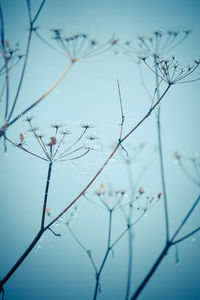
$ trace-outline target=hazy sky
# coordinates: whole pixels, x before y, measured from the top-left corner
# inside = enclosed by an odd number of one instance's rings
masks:
[[[72,143],[82,132],[79,125],[83,122],[94,123],[95,127],[88,133],[99,137],[97,142],[101,147],[101,152],[93,151],[77,162],[57,165],[53,168],[48,204],[54,216],[73,200],[95,174],[110,152],[119,135],[119,124],[121,119],[117,86],[117,78],[120,82],[125,118],[124,133],[132,128],[149,109],[150,102],[142,84],[141,69],[143,74],[143,80],[152,96],[155,88],[153,74],[143,66],[139,68],[136,55],[128,56],[121,53],[113,56],[109,53],[76,64],[56,89],[30,113],[34,116],[34,124],[40,127],[47,137],[53,135],[50,125],[56,122],[64,124],[73,132],[68,141]],[[128,40],[136,41],[138,36],[148,36],[153,30],[182,30],[189,29],[193,31],[186,40],[167,56],[175,55],[186,65],[199,58],[200,34],[200,2],[186,0],[168,1],[148,0],[88,1],[47,0],[36,23],[39,33],[50,43],[59,49],[49,30],[55,28],[62,28],[66,38],[78,33],[88,34],[90,38],[102,43],[108,40],[114,35],[122,43]],[[95,282],[95,275],[87,256],[74,240],[65,224],[66,215],[63,221],[53,227],[55,231],[61,233],[62,237],[58,238],[48,232],[5,286],[5,300],[51,300],[55,299],[64,300],[92,299]],[[30,243],[39,228],[48,164],[9,145],[7,156],[1,149],[0,158],[1,165],[0,172],[0,225],[1,231],[0,264],[0,277],[4,276]],[[191,182],[174,162],[173,153],[177,150],[190,157],[198,153],[200,144],[198,135],[200,103],[199,94],[199,81],[191,84],[174,86],[164,99],[161,108],[162,131],[167,191],[169,208],[170,232],[172,234],[197,197],[199,192],[195,184]],[[178,246],[180,263],[175,265],[176,248],[172,247],[159,269],[143,291],[141,299],[152,300],[185,299],[196,300],[200,298],[199,283],[199,233],[194,237],[189,239]],[[33,34],[25,77],[16,109],[15,116],[41,96],[62,73],[70,61],[48,47]],[[164,245],[164,223],[163,204],[162,198],[134,228],[133,253],[133,275],[130,296],[144,277]],[[144,149],[132,166],[133,178],[135,183],[143,167],[149,165],[138,186],[143,186],[147,195],[156,195],[161,189],[159,163],[156,150],[157,142],[155,113],[128,139],[124,146],[131,153],[133,147],[145,142]],[[77,215],[72,222],[72,227],[87,249],[91,251],[99,267],[106,248],[108,223],[108,213],[83,199],[79,199]],[[127,273],[127,235],[114,248],[114,257],[110,254],[101,279],[101,293],[98,298],[102,300],[115,299],[124,299]],[[13,47],[18,41],[21,53],[25,53],[28,31],[27,5],[25,0],[1,0],[5,26],[5,36]],[[98,201],[93,192],[101,183],[111,185],[113,189],[125,189],[130,194],[126,164],[119,152],[88,192],[88,197]],[[41,154],[32,134],[27,132],[27,124],[21,120],[8,130],[8,137],[17,142],[20,132],[25,135],[28,149]],[[122,213],[118,211],[113,217],[113,241],[126,227]],[[19,64],[10,74],[10,100],[14,98],[22,64]],[[199,208],[184,228],[183,234],[199,226]],[[40,4],[39,0],[31,0],[33,15]],[[4,101],[0,102],[0,110],[4,110]],[[3,81],[0,81],[2,90]]]

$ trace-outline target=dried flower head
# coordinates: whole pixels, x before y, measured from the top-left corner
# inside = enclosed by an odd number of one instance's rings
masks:
[[[52,29],[51,32],[53,33],[53,37],[52,37],[57,43],[61,50],[63,54],[69,58],[72,62],[75,62],[83,59],[87,59],[95,56],[105,54],[105,53],[116,45],[118,41],[113,37],[104,43],[102,44],[98,43],[97,41],[93,39],[89,39],[88,35],[86,34],[77,34],[67,37],[65,37],[61,29]]]
[[[95,127],[94,124],[86,123],[84,123],[80,125],[81,127],[82,128],[87,129]]]
[[[184,30],[180,31],[172,30],[156,30],[147,36],[139,36],[136,41],[126,41],[123,46],[121,44],[121,48],[125,50],[127,54],[138,54],[141,59],[145,60],[147,57],[152,56],[158,56],[163,55],[174,49],[186,39],[192,31],[190,30]]]
[[[199,67],[200,61],[196,59],[193,63],[193,64],[182,67],[177,60],[175,56],[174,56],[170,59],[157,58],[156,62],[156,66],[158,71],[158,75],[161,81],[165,81],[166,83],[170,85],[175,84],[179,84],[196,81],[200,79],[200,77],[191,77],[196,69]],[[155,73],[154,69],[150,66],[146,59],[144,62],[153,73]],[[187,81],[186,79],[189,75],[189,79]],[[154,62],[154,67],[155,65],[155,60]]]
[[[65,142],[66,135],[70,134],[71,132],[67,130],[63,130],[58,132],[58,129],[62,126],[57,124],[50,126],[55,129],[55,133],[48,139],[44,139],[44,135],[38,132],[39,127],[34,127],[32,123],[32,117],[26,117],[25,121],[28,121],[29,127],[28,132],[31,132],[43,152],[44,156],[39,155],[35,153],[28,149],[24,142],[24,135],[21,133],[19,136],[21,142],[12,142],[9,138],[5,136],[5,137],[10,143],[24,151],[30,154],[43,160],[50,161],[57,161],[62,162],[76,160],[86,155],[91,149],[91,147],[87,147],[87,142],[83,138],[88,128],[83,128],[83,132],[73,141],[71,145],[63,146]]]

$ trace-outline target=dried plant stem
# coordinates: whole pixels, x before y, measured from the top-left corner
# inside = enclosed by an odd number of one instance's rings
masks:
[[[96,274],[97,270],[95,263],[91,254],[89,250],[87,250],[85,246],[82,244],[74,232],[71,228],[69,224],[66,224],[71,234],[75,240],[78,244],[88,256],[93,267],[95,271]]]
[[[126,291],[125,300],[128,300],[129,298],[131,282],[132,274],[133,258],[133,234],[131,228],[128,232],[128,267],[127,278]]]
[[[133,256],[133,237],[132,226],[128,232],[128,263],[127,280],[126,289],[125,300],[128,300],[129,298],[131,282],[132,274]],[[133,179],[131,167],[131,163],[129,160],[127,163],[127,167],[128,179],[131,192],[131,201],[132,203],[135,192],[135,190],[133,184]],[[132,207],[129,207],[129,214],[127,218],[127,224],[130,225],[132,214]]]
[[[46,229],[44,228],[45,214],[47,202],[49,186],[51,176],[52,166],[52,162],[50,161],[48,169],[48,173],[47,177],[46,184],[44,199],[42,216],[41,221],[41,227],[39,231],[31,243],[26,250],[14,265],[7,274],[0,282],[0,293],[2,292],[3,288],[4,285],[18,268],[29,254],[40,239]]]
[[[40,98],[31,105],[18,115],[11,121],[6,123],[5,125],[0,128],[0,137],[2,136],[6,129],[16,122],[16,121],[32,109],[38,104],[52,92],[63,79],[67,74],[72,67],[75,62],[75,61],[72,60],[70,63],[61,75],[53,84]]]
[[[107,249],[101,265],[98,271],[97,273],[96,271],[96,280],[95,289],[94,293],[93,300],[96,300],[98,293],[99,288],[99,284],[101,273],[108,257],[108,255],[111,249],[111,243],[110,245],[111,240],[111,236],[112,220],[112,212],[114,211],[110,210],[109,211],[109,218],[108,235],[108,240]]]
[[[33,26],[39,15],[46,0],[43,0],[33,20],[31,19],[31,15],[30,8],[27,1],[29,16],[29,24],[30,26],[28,40],[26,48],[25,58],[23,67],[20,79],[15,97],[10,113],[6,122],[9,123],[9,121],[14,111],[19,95],[23,81],[28,59],[30,46],[32,35],[34,27]]]
[[[158,109],[156,119],[157,117],[157,125],[158,143],[159,154],[160,166],[161,178],[163,195],[164,205],[165,222],[166,238],[166,244],[168,243],[169,239],[169,219],[168,214],[167,197],[165,180],[164,167],[163,157],[162,144],[161,135],[160,116],[160,107],[158,104]],[[157,57],[156,55],[154,56],[155,72],[156,87],[157,93],[157,100],[161,99],[160,98],[159,83],[158,71],[157,64]]]
[[[49,165],[47,178],[46,185],[44,199],[43,208],[42,215],[41,226],[41,230],[45,229],[44,228],[45,218],[46,210],[48,195],[50,181],[51,177],[52,166],[53,164],[51,160],[49,163]]]
[[[56,222],[72,205],[77,202],[77,201],[88,189],[96,179],[110,161],[114,155],[115,153],[121,145],[121,143],[127,139],[146,119],[151,115],[151,113],[157,106],[166,94],[170,88],[172,84],[168,84],[167,88],[165,90],[158,100],[157,101],[151,108],[143,118],[122,138],[121,139],[119,138],[118,142],[114,148],[114,149],[102,166],[96,174],[88,184],[82,191],[66,208],[53,220],[45,227],[48,228]],[[121,131],[120,129],[120,133],[121,135]],[[123,126],[123,124],[120,125]]]
[[[29,31],[29,33],[27,45],[26,49],[25,58],[22,71],[20,80],[18,86],[14,101],[10,112],[8,117],[9,118],[5,120],[8,124],[10,119],[11,118],[15,108],[19,95],[23,81],[26,68],[27,64],[27,63],[29,52],[31,40],[33,30],[32,25]]]
[[[22,263],[29,254],[34,247],[37,243],[41,237],[44,231],[40,230],[29,246],[23,254],[15,264],[10,270],[7,274],[0,282],[0,294],[2,290],[2,289],[4,285],[9,279]]]
[[[148,282],[155,272],[159,266],[163,259],[167,254],[167,253],[171,246],[175,245],[189,237],[193,234],[197,232],[200,228],[198,228],[186,236],[176,241],[175,240],[177,236],[192,213],[196,207],[200,200],[200,196],[198,196],[198,197],[182,221],[172,237],[165,245],[165,246],[158,257],[148,273],[147,274],[144,279],[135,292],[132,297],[131,300],[136,300],[143,290]]]
[[[3,286],[21,264],[31,251],[40,238],[44,232],[48,229],[77,201],[86,191],[92,184],[102,171],[109,162],[123,141],[127,139],[129,135],[130,135],[148,118],[152,112],[162,99],[170,88],[171,84],[169,84],[166,89],[161,96],[144,117],[139,121],[135,127],[131,130],[121,139],[119,139],[114,149],[102,166],[96,174],[88,184],[82,191],[65,209],[45,227],[44,227],[42,231],[40,228],[40,230],[30,245],[24,253],[17,262],[11,269],[5,277],[0,282],[0,294],[3,290]],[[125,233],[128,229],[127,228],[118,239],[112,246],[113,247],[117,242]],[[122,130],[120,130],[120,135],[122,132]],[[106,261],[107,257],[107,255],[105,259]],[[105,263],[104,261],[103,265],[103,267]],[[120,125],[123,126],[123,124]]]

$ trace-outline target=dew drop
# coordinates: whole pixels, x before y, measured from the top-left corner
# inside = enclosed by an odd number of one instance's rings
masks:
[[[195,242],[196,240],[196,238],[192,238],[192,242]]]

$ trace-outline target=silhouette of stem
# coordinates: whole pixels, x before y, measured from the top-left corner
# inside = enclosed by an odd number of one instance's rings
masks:
[[[32,109],[38,104],[52,92],[62,80],[66,75],[72,67],[75,62],[76,61],[71,61],[70,63],[61,75],[53,84],[40,98],[23,111],[15,117],[12,121],[8,122],[5,124],[0,129],[0,137],[2,136],[6,129],[12,125],[20,118]]]
[[[178,227],[171,239],[168,241],[158,257],[148,273],[147,274],[144,279],[139,286],[133,295],[131,299],[132,300],[136,300],[137,298],[141,293],[150,279],[153,275],[159,266],[165,256],[166,256],[169,249],[169,248],[175,244],[180,241],[180,242],[184,239],[176,240],[178,241],[174,241],[176,237],[179,233],[196,207],[200,200],[200,194],[198,197]],[[193,234],[199,230],[199,229],[194,232],[192,232]]]
[[[107,249],[101,265],[97,273],[96,274],[96,280],[95,289],[94,293],[93,300],[96,300],[98,294],[99,284],[101,273],[108,257],[108,255],[111,249],[110,248],[111,236],[112,220],[112,212],[114,211],[110,210],[109,211],[109,219],[108,234],[108,238]]]
[[[6,275],[0,282],[0,294],[2,291],[2,289],[4,285],[23,262],[25,259],[29,254],[40,239],[43,234],[46,230],[44,227],[45,213],[47,201],[49,185],[51,176],[52,164],[52,162],[50,162],[49,165],[47,179],[46,185],[45,192],[44,200],[42,217],[41,222],[41,227],[39,231],[31,243],[22,255],[10,270]]]
[[[45,227],[44,226],[42,231],[41,228],[39,232],[36,236],[30,245],[24,253],[17,262],[11,269],[5,277],[0,282],[0,293],[2,290],[3,286],[12,275],[18,268],[31,251],[42,235],[49,228],[79,199],[91,185],[103,170],[105,167],[109,162],[121,144],[121,142],[127,139],[129,135],[130,135],[149,117],[151,113],[159,103],[165,95],[169,89],[171,85],[172,84],[169,84],[166,89],[161,96],[148,112],[137,124],[133,129],[128,132],[124,138],[118,140],[118,142],[112,152],[99,170],[93,178],[77,197],[55,218]],[[97,278],[98,284],[99,282],[99,277],[108,255],[110,250],[110,248],[108,248],[108,250],[104,258],[105,261],[103,261],[100,269],[98,273]],[[112,247],[119,241],[128,229],[126,229],[117,240],[113,243]],[[120,135],[122,131],[123,130],[120,130]],[[109,237],[108,242],[110,238],[111,237]],[[120,125],[123,126],[123,124]]]
[[[33,20],[31,18],[31,14],[29,5],[27,0],[28,11],[29,13],[29,24],[30,26],[28,40],[26,50],[24,63],[20,79],[17,90],[15,98],[9,115],[7,120],[5,120],[9,123],[10,118],[11,118],[15,108],[19,95],[22,85],[26,68],[28,59],[30,46],[32,35],[34,28],[33,26],[39,15],[45,2],[45,0],[43,0]]]
[[[161,178],[163,195],[164,205],[165,220],[166,236],[166,243],[168,243],[169,239],[169,225],[168,210],[167,201],[166,186],[165,182],[164,165],[163,157],[162,144],[161,135],[160,116],[160,107],[158,104],[157,119],[157,125],[158,143],[159,154],[160,166]],[[156,87],[157,93],[157,100],[161,99],[160,98],[159,83],[158,71],[157,64],[157,57],[158,56],[154,55],[155,74]]]
[[[44,226],[45,218],[46,210],[48,195],[50,181],[51,177],[52,165],[53,164],[51,160],[49,163],[49,165],[47,178],[46,185],[44,199],[43,208],[42,215],[41,226],[41,230],[45,229],[44,228]]]

